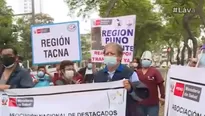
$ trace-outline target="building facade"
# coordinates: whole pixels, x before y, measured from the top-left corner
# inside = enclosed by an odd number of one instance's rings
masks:
[[[7,6],[11,7],[13,9],[13,13],[15,14],[19,14],[30,13],[32,12],[32,0],[6,0],[7,4]],[[43,7],[42,2],[42,0],[34,0],[35,12],[36,13],[40,13],[44,12],[42,10],[42,5]]]
[[[31,13],[32,11],[32,0],[24,0],[23,3],[23,13]]]

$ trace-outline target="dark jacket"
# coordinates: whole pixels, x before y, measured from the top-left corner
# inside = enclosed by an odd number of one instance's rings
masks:
[[[81,68],[78,72],[79,73],[83,76],[83,80],[85,80],[82,82],[87,83],[92,83],[93,81],[94,75],[92,74],[85,74],[86,72],[87,67],[83,67],[85,68]]]
[[[111,80],[110,81],[108,75],[109,75],[106,68],[101,70],[94,75],[94,82],[103,82],[114,81],[118,81],[124,79],[130,79],[130,78],[132,75],[134,71],[129,68],[128,67],[124,65],[120,65],[116,71],[115,72]],[[128,92],[127,99],[127,103],[126,116],[136,116],[136,114],[135,113],[133,114],[134,113],[132,112],[136,112],[137,101],[134,100]],[[133,85],[133,90],[135,90],[135,88]]]
[[[22,68],[18,65],[16,67],[11,74],[9,78],[6,82],[6,84],[11,86],[11,88],[32,88],[34,85],[33,81],[28,71]],[[1,78],[5,68],[1,66],[0,74],[0,78]]]

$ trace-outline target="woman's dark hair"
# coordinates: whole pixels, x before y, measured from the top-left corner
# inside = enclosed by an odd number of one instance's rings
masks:
[[[66,66],[74,66],[74,63],[72,61],[68,60],[65,60],[61,62],[60,65],[60,70],[64,70]]]
[[[141,63],[141,59],[139,58],[134,58],[134,60],[138,61],[135,63],[138,63],[137,69],[140,69],[142,67]]]

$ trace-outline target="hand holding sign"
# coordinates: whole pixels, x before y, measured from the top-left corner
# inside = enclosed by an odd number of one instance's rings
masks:
[[[123,79],[123,83],[125,90],[126,88],[128,92],[129,91],[131,90],[131,85],[129,81],[130,80],[125,79],[124,81]]]

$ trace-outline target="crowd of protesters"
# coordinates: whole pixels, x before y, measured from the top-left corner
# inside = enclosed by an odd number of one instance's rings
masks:
[[[165,92],[164,82],[163,78],[160,73],[157,69],[151,66],[152,60],[151,52],[145,51],[141,57],[142,58],[135,58],[128,66],[120,63],[122,59],[123,53],[123,48],[119,45],[115,43],[108,43],[104,48],[104,61],[105,67],[97,72],[96,65],[89,60],[86,62],[86,66],[77,71],[74,66],[74,62],[67,60],[63,60],[60,64],[56,66],[56,73],[52,74],[46,70],[45,66],[38,66],[36,75],[32,75],[28,70],[24,69],[20,63],[21,59],[20,60],[17,52],[14,48],[9,46],[5,46],[1,51],[1,55],[0,80],[0,90],[10,89],[17,88],[34,88],[53,86],[67,85],[72,84],[95,83],[107,82],[114,81],[123,80],[123,84],[128,93],[127,102],[127,112],[126,116],[159,116],[159,106],[164,104]],[[158,93],[158,88],[160,93]],[[137,88],[140,86],[140,89]]]

